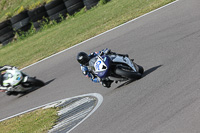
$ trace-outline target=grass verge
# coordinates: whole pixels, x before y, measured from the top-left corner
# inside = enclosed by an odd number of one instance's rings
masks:
[[[48,132],[55,123],[58,116],[57,115],[57,109],[51,108],[47,109],[39,109],[32,112],[15,117],[11,119],[0,122],[0,133],[41,133]]]
[[[50,0],[0,0],[0,22],[4,21],[6,19],[16,15],[22,11],[26,9],[29,9],[30,10],[34,8],[44,4],[44,2],[52,1]]]
[[[21,68],[38,61],[53,54],[58,52],[92,37],[121,24],[155,9],[160,7],[175,0],[112,0],[104,5],[90,10],[86,12],[82,11],[83,12],[77,14],[73,17],[70,17],[66,20],[61,23],[56,25],[52,27],[37,33],[25,39],[21,40],[0,48],[0,58],[1,56],[0,63],[2,65],[13,65]]]

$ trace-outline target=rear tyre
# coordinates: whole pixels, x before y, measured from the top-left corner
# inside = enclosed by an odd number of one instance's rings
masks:
[[[38,79],[32,78],[34,77],[29,77],[27,81],[27,82],[22,84],[23,87],[30,87],[34,86],[37,87],[41,87],[45,85],[44,82]]]
[[[139,73],[142,74],[144,73],[144,68],[142,66],[138,65],[137,65],[139,69]]]
[[[116,74],[129,79],[133,79],[136,80],[141,78],[142,77],[141,73],[137,72],[135,72],[132,70],[127,69],[126,67],[120,66],[121,67],[117,67],[115,70],[115,72]]]

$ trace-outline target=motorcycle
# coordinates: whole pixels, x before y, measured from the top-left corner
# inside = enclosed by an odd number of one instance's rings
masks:
[[[90,60],[89,63],[89,65],[93,73],[103,81],[111,81],[111,82],[115,81],[116,83],[118,82],[130,80],[137,80],[141,78],[142,78],[142,74],[144,73],[144,69],[142,66],[138,65],[131,59],[127,56],[115,54],[111,54],[107,55],[98,55]]]
[[[7,95],[14,95],[23,94],[29,91],[35,87],[41,87],[45,85],[45,83],[44,82],[40,80],[35,78],[36,77],[31,77],[21,71],[16,68],[12,68],[5,71],[5,73],[1,75],[1,80],[3,87],[0,87],[0,91],[2,92],[6,92]],[[8,89],[9,87],[9,91]]]

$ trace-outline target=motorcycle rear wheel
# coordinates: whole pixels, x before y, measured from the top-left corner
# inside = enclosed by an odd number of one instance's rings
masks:
[[[23,83],[22,86],[25,87],[33,87],[33,86],[37,87],[41,87],[45,85],[46,84],[42,81],[38,79],[32,78],[34,77],[29,77],[27,81],[28,82]]]
[[[142,66],[138,65],[137,65],[139,69],[139,73],[142,74],[144,73],[144,68]]]
[[[118,66],[115,70],[115,72],[116,74],[129,79],[133,79],[136,80],[141,78],[142,76],[143,75],[139,72],[135,72],[131,70],[124,68],[126,67],[121,66],[119,68]]]

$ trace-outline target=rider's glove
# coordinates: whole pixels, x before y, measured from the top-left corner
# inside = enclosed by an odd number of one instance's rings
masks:
[[[92,79],[94,79],[96,76],[92,73],[91,72],[87,75]]]
[[[12,66],[11,66],[6,65],[2,67],[1,66],[0,71],[3,71],[8,69],[12,69]]]
[[[87,67],[81,66],[82,73],[85,75],[87,75],[88,69]]]
[[[99,78],[95,78],[91,80],[94,82],[97,83],[101,82],[97,79]]]
[[[111,50],[107,48],[104,50],[104,54],[107,55],[111,53]]]
[[[99,54],[100,56],[104,55],[104,52],[102,51],[101,50]]]
[[[16,69],[18,68],[14,66],[13,65],[12,70]]]

